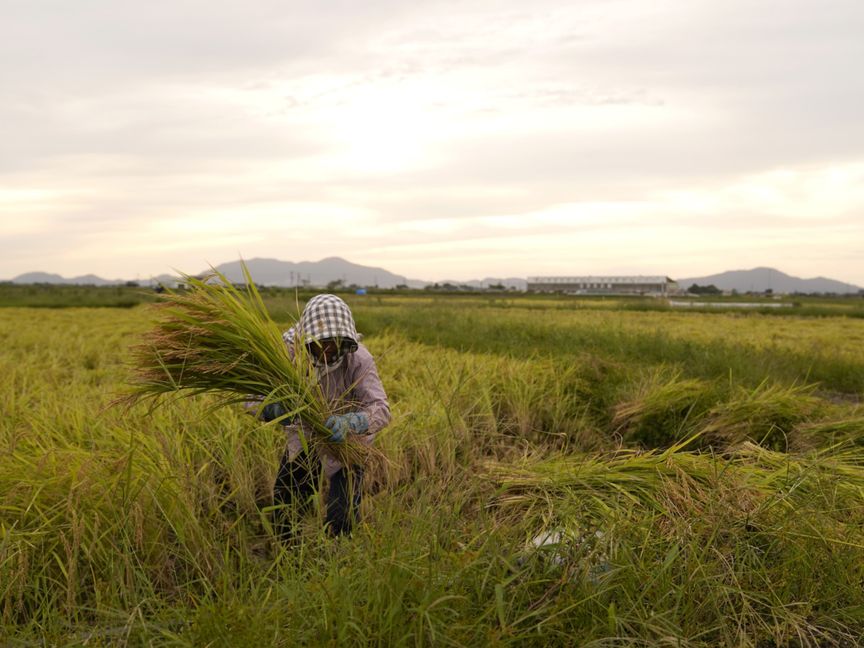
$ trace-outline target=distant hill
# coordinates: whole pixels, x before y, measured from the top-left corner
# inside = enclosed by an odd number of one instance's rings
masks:
[[[382,268],[356,264],[339,257],[329,257],[316,262],[306,261],[296,263],[274,259],[256,258],[245,261],[255,283],[264,286],[294,287],[306,285],[321,288],[333,281],[343,281],[345,286],[354,285],[366,287],[395,288],[401,284],[418,290],[434,282],[407,278]],[[94,285],[98,286],[124,284],[126,279],[107,280],[91,274],[69,278],[56,274],[41,272],[29,272],[15,277],[11,282],[21,284],[31,284],[36,283]],[[513,277],[503,278],[487,277],[481,280],[447,280],[436,282],[442,284],[466,285],[478,289],[500,284],[509,289],[526,290],[527,284],[526,279]],[[233,282],[243,282],[240,260],[220,264],[214,267]],[[158,276],[137,280],[143,286],[161,283],[167,286],[175,286],[178,278],[167,273]],[[199,273],[205,274],[210,268]]]
[[[317,261],[290,262],[273,259],[255,258],[245,261],[255,282],[261,285],[287,287],[307,285],[318,288],[325,287],[328,283],[341,280],[346,285],[387,288],[405,285],[411,288],[423,288],[433,282],[406,278],[382,268],[356,264],[339,257],[330,257]],[[791,276],[772,268],[760,267],[749,270],[735,270],[707,276],[677,279],[679,286],[685,290],[694,283],[701,286],[714,285],[722,290],[744,292],[764,292],[769,289],[776,293],[857,293],[862,289],[855,285],[821,277],[806,279]],[[68,279],[56,274],[41,272],[29,272],[15,277],[11,282],[19,284],[40,283],[92,285],[100,286],[126,283],[123,279],[108,280],[89,274]],[[526,279],[513,277],[501,278],[488,277],[481,280],[443,280],[436,283],[468,286],[478,289],[499,284],[519,290],[526,290]],[[215,267],[233,282],[243,282],[240,260],[221,264]],[[156,277],[137,280],[143,286],[159,283],[173,287],[177,278],[164,273]]]
[[[365,287],[393,288],[400,284],[413,288],[422,288],[430,282],[409,279],[382,268],[359,265],[338,257],[331,257],[314,262],[306,261],[297,263],[272,259],[255,258],[245,261],[255,283],[262,285],[287,287],[308,285],[314,287],[323,287],[333,281],[343,281],[346,286],[354,284]],[[28,272],[10,280],[17,284],[32,284],[36,283],[94,285],[98,286],[122,284],[127,280],[107,280],[91,274],[68,279],[58,274],[39,272]],[[214,266],[233,282],[243,282],[240,260]],[[160,283],[171,286],[176,283],[177,277],[164,274],[151,278],[138,280],[141,285]],[[200,272],[205,274],[209,269]]]
[[[410,287],[423,287],[427,282],[410,280],[403,276],[392,273],[382,268],[359,265],[338,257],[329,257],[316,262],[305,261],[296,263],[271,259],[254,258],[245,262],[254,281],[260,285],[281,286],[301,286],[305,284],[317,287],[322,287],[333,281],[343,281],[345,286],[353,284],[366,287],[394,288],[398,285],[406,285]],[[214,267],[231,281],[242,282],[243,278],[240,260],[221,264]]]
[[[18,276],[12,279],[12,282],[18,284],[32,284],[36,283],[59,284],[93,285],[98,286],[122,284],[125,280],[109,280],[103,279],[93,274],[89,274],[68,279],[56,274],[40,272],[29,272]]]
[[[769,289],[776,293],[857,293],[862,289],[854,285],[823,277],[804,279],[788,275],[773,268],[760,267],[749,270],[735,270],[707,276],[691,278],[676,279],[680,287],[685,290],[695,283],[701,286],[713,285],[722,290],[744,292],[764,292]]]

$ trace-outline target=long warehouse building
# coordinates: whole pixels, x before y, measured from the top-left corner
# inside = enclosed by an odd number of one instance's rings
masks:
[[[665,296],[676,293],[678,289],[678,284],[670,278],[665,276],[576,276],[574,277],[529,277],[527,281],[527,291],[532,292],[553,292],[569,294],[622,295],[636,295]]]

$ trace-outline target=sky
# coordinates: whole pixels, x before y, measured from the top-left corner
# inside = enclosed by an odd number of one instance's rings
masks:
[[[862,0],[508,0],[320,2],[253,0],[0,0],[0,280],[30,271],[130,279],[180,271],[193,273],[242,256],[301,261],[336,256],[424,280],[551,275],[665,274],[677,279],[766,265],[800,277],[826,276],[864,286],[864,7]]]

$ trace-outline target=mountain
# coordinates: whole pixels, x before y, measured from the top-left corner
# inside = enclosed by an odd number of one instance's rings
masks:
[[[125,284],[129,280],[121,279],[107,280],[93,274],[88,274],[71,278],[66,278],[57,274],[41,272],[30,272],[19,275],[12,279],[10,283],[21,284],[52,284],[75,285],[107,286]],[[140,286],[152,286],[160,283],[167,286],[176,286],[179,277],[167,274],[135,280]]]
[[[124,283],[124,280],[106,280],[92,274],[85,275],[68,279],[56,274],[41,272],[30,272],[18,276],[12,279],[12,283],[21,284],[32,284],[36,283],[59,284],[96,285],[96,286],[111,285]]]
[[[290,287],[307,285],[321,288],[333,281],[343,281],[344,285],[354,285],[368,287],[394,288],[398,285],[405,285],[412,288],[422,288],[430,282],[408,279],[401,275],[394,274],[383,268],[359,265],[338,257],[329,257],[316,262],[307,261],[296,263],[272,259],[254,258],[245,262],[255,282],[262,285]],[[91,274],[68,279],[60,275],[42,272],[29,272],[15,277],[11,282],[19,284],[32,284],[36,283],[63,284],[111,285],[125,283],[125,280],[106,280]],[[244,280],[239,260],[218,265],[214,268],[224,274],[230,281],[240,283]],[[172,287],[178,278],[164,274],[159,276],[137,281],[142,285],[161,283]]]
[[[260,285],[283,286],[301,286],[305,284],[318,287],[322,287],[333,281],[342,281],[346,286],[352,284],[368,287],[394,288],[398,285],[406,285],[410,287],[421,287],[428,282],[410,280],[403,276],[394,274],[382,268],[359,265],[338,257],[329,257],[316,262],[305,261],[296,263],[271,259],[254,258],[245,262],[254,281]],[[214,267],[233,282],[242,282],[243,278],[240,261],[232,261]]]
[[[679,286],[685,290],[695,283],[701,286],[713,285],[722,290],[744,292],[764,292],[769,289],[776,293],[857,293],[862,289],[854,285],[823,277],[804,279],[788,275],[776,269],[764,267],[759,267],[749,270],[735,270],[707,276],[691,278],[676,279]]]
[[[316,262],[305,261],[296,263],[274,259],[254,258],[245,262],[257,284],[286,287],[307,285],[315,287],[325,287],[329,282],[341,280],[346,285],[388,288],[405,285],[411,288],[423,288],[432,282],[407,278],[390,272],[383,268],[359,265],[338,257],[329,257]],[[772,268],[761,267],[748,270],[735,270],[707,276],[677,279],[679,286],[685,290],[694,283],[701,286],[714,285],[723,290],[763,292],[769,289],[776,293],[857,293],[862,289],[854,285],[822,277],[806,279],[791,276]],[[30,272],[15,277],[11,282],[20,284],[31,283],[106,285],[123,284],[124,280],[106,280],[91,274],[66,279],[60,275],[42,272]],[[437,281],[439,285],[446,283],[482,288],[499,284],[519,290],[526,290],[526,279],[513,277],[503,278],[487,277],[481,280],[462,281],[458,280]],[[231,280],[238,283],[244,281],[239,260],[215,266]],[[143,286],[159,283],[170,286],[175,285],[177,278],[171,275],[162,275],[137,281]]]
[[[55,274],[40,272],[30,272],[18,276],[12,279],[12,283],[26,284],[39,283],[67,283],[68,280],[59,275]]]
[[[329,257],[316,262],[302,262],[296,263],[270,259],[257,258],[246,261],[246,265],[256,283],[263,285],[288,286],[302,285],[304,281],[313,286],[322,287],[333,281],[342,280],[345,286],[353,284],[368,287],[393,288],[399,285],[405,285],[411,288],[423,288],[431,282],[407,278],[390,272],[383,268],[365,266],[353,263],[339,257]],[[481,280],[462,281],[454,280],[436,282],[440,284],[468,285],[474,288],[482,288],[497,284],[522,290],[526,290],[527,284],[525,278],[492,278],[488,277]],[[240,260],[217,265],[216,268],[232,281],[243,282]]]
[[[180,279],[177,275],[161,274],[154,277],[151,277],[146,280],[139,281],[143,285],[161,285],[174,288]]]

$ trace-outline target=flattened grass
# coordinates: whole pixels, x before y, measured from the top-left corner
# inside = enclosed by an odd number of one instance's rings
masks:
[[[860,504],[864,490],[864,456],[859,448],[834,448],[792,457],[747,443],[725,457],[686,451],[680,446],[661,452],[620,452],[610,456],[536,456],[517,462],[487,462],[483,469],[498,488],[490,506],[500,511],[503,524],[517,524],[531,535],[542,529],[557,540],[540,551],[526,542],[525,557],[538,568],[555,569],[562,575],[561,591],[591,583],[597,597],[613,615],[617,636],[659,641],[664,636],[695,645],[855,645],[860,636],[860,586],[864,571],[864,512]],[[587,602],[582,613],[601,615],[604,609]]]

